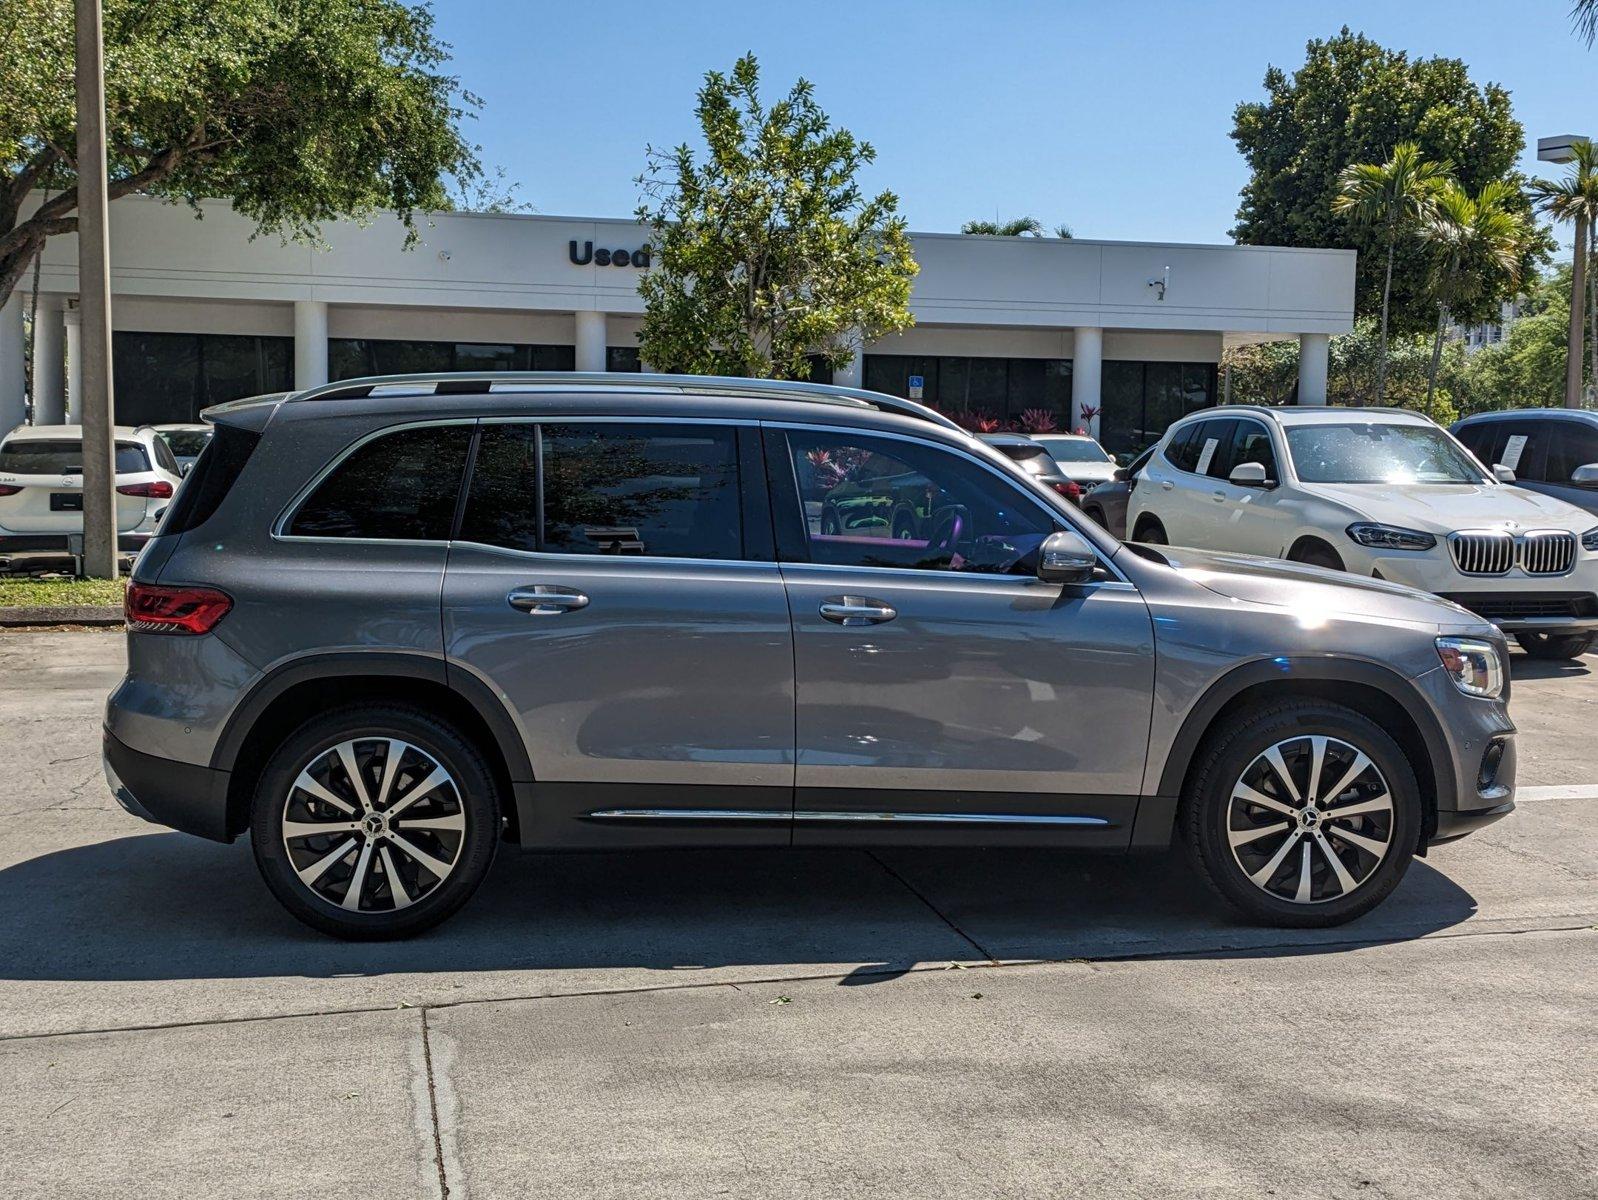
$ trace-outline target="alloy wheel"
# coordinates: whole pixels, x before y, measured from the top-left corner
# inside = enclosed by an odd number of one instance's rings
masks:
[[[1233,857],[1246,878],[1274,899],[1299,904],[1319,904],[1349,895],[1365,883],[1387,857],[1393,843],[1394,809],[1387,781],[1368,755],[1347,741],[1324,735],[1304,735],[1278,741],[1253,759],[1234,784],[1226,811],[1226,835]]]
[[[282,838],[292,869],[307,889],[324,901],[350,912],[389,912],[408,907],[435,891],[455,868],[465,841],[466,817],[459,790],[451,774],[431,755],[408,741],[384,736],[347,739],[313,757],[298,773],[282,811]]]

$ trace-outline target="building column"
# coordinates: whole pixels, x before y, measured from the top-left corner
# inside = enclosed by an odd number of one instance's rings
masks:
[[[606,313],[585,310],[575,312],[575,369],[580,372],[605,372],[607,363],[606,352],[607,326]]]
[[[80,424],[83,409],[82,400],[82,358],[81,315],[74,301],[69,303],[63,314],[66,340],[65,424]]]
[[[297,391],[325,385],[328,381],[328,306],[326,302],[313,300],[296,300],[294,304],[294,386]]]
[[[18,288],[0,308],[0,435],[23,422],[25,416],[26,396],[26,375],[23,312],[24,292]]]
[[[63,424],[65,417],[64,372],[64,317],[61,301],[56,297],[40,295],[33,337],[32,392],[33,420],[36,425]]]
[[[1077,327],[1074,332],[1074,342],[1072,366],[1072,397],[1070,431],[1086,428],[1089,434],[1096,437],[1099,430],[1099,411],[1101,407],[1101,388],[1103,345],[1103,329],[1098,327]],[[1091,409],[1093,414],[1090,418],[1084,416],[1084,408]]]
[[[1329,364],[1329,335],[1322,333],[1302,333],[1299,338],[1300,346],[1298,377],[1298,405],[1327,405],[1327,387]]]

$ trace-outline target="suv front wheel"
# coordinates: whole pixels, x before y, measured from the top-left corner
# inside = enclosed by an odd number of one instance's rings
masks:
[[[500,820],[497,790],[492,773],[472,743],[451,726],[421,710],[399,705],[356,705],[313,718],[286,739],[268,761],[257,783],[251,826],[254,855],[268,887],[294,916],[316,929],[344,938],[372,940],[409,936],[443,921],[466,902],[486,875],[498,841]]]
[[[1322,927],[1345,923],[1372,909],[1397,887],[1412,859],[1422,819],[1419,789],[1412,767],[1398,744],[1370,719],[1343,705],[1306,700],[1276,703],[1230,716],[1208,736],[1183,799],[1182,834],[1202,873],[1224,900],[1254,922],[1287,927]]]

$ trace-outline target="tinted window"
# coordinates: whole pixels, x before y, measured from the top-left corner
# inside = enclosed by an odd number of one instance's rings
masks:
[[[1196,422],[1176,432],[1163,454],[1173,466],[1185,471],[1192,471],[1197,463],[1199,439],[1206,422]]]
[[[544,517],[543,550],[559,553],[640,555],[708,559],[739,559],[744,555],[736,441],[732,429],[693,425],[606,423],[543,425]]]
[[[165,431],[159,434],[176,455],[195,457],[203,450],[211,437],[211,431]]]
[[[471,429],[468,425],[419,427],[383,435],[357,448],[320,484],[295,516],[288,532],[301,536],[421,540],[446,540],[449,536]]]
[[[1532,480],[1542,480],[1546,478],[1547,457],[1554,428],[1549,422],[1521,420],[1497,421],[1489,449],[1489,456],[1484,465],[1491,467],[1502,465],[1516,473],[1517,477]]]
[[[916,443],[839,434],[790,432],[788,442],[805,525],[805,542],[811,562],[864,567],[891,567],[1001,574],[1033,572],[1040,542],[1061,525],[1022,491],[973,463],[951,453]]]
[[[1257,422],[1249,420],[1239,420],[1233,437],[1227,474],[1243,463],[1257,463],[1264,466],[1267,480],[1278,480],[1278,476],[1269,434],[1266,428]]]
[[[1045,437],[1038,439],[1058,463],[1101,463],[1113,461],[1095,441],[1082,438],[1051,438]]]
[[[1299,480],[1310,483],[1478,483],[1483,475],[1475,463],[1439,430],[1425,425],[1370,423],[1308,424],[1289,427],[1285,436]]]
[[[1212,478],[1225,479],[1230,473],[1233,442],[1239,422],[1231,419],[1205,421],[1203,432],[1197,442],[1198,455],[1194,471]]]
[[[537,445],[538,426],[534,424],[483,425],[472,473],[470,492],[459,536],[464,540],[528,551],[538,550]]]
[[[32,440],[16,439],[0,447],[0,471],[18,474],[78,474],[82,472],[82,441],[74,439]],[[150,471],[150,462],[143,447],[136,443],[118,441],[115,450],[115,471],[120,474]]]
[[[1549,441],[1545,474],[1539,477],[1551,483],[1568,483],[1576,469],[1584,465],[1598,464],[1598,426],[1587,422],[1562,420],[1542,423],[1543,427],[1551,430],[1552,435]]]
[[[174,474],[178,473],[179,467],[170,447],[162,437],[158,436],[153,441],[152,446],[158,466],[167,471]]]
[[[1460,429],[1456,435],[1459,441],[1486,467],[1492,466],[1492,460],[1494,436],[1500,428],[1500,422],[1480,422]]]
[[[179,486],[177,493],[161,524],[162,534],[176,534],[199,526],[214,513],[228,493],[260,439],[260,434],[219,423],[215,428],[214,436],[201,451],[192,470]]]

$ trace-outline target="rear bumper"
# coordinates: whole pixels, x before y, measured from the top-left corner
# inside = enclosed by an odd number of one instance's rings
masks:
[[[108,729],[103,732],[103,763],[107,781],[115,798],[126,811],[146,821],[220,842],[232,842],[227,820],[229,773],[140,753],[120,741]]]
[[[52,553],[67,554],[69,550],[69,537],[78,535],[65,532],[45,534],[25,534],[0,531],[0,554],[37,553]],[[152,532],[118,534],[118,551],[136,553],[156,535]]]

